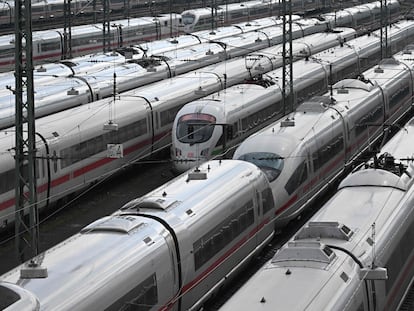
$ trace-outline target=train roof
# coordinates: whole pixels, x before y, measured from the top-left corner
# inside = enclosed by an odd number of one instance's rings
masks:
[[[249,115],[252,110],[260,110],[252,106],[257,105],[262,105],[261,98],[266,98],[269,94],[275,92],[270,88],[268,93],[263,92],[265,88],[262,86],[254,84],[239,84],[230,87],[218,92],[186,104],[177,114],[178,117],[184,114],[197,112],[200,113],[213,113],[217,118],[217,122],[220,123],[222,118],[231,118],[232,115],[239,113],[243,115]],[[257,94],[261,94],[259,98]]]
[[[414,153],[412,145],[414,134],[414,119],[411,119],[400,131],[393,136],[381,150],[381,154],[388,154],[392,156],[395,163],[400,163],[406,165],[414,163]]]
[[[378,237],[388,230],[392,230],[387,225],[391,223],[395,226],[401,226],[401,213],[405,208],[407,191],[394,185],[412,184],[412,178],[401,178],[383,170],[368,169],[351,174],[342,183],[337,193],[281,248],[277,252],[272,259],[268,262],[225,304],[221,310],[235,310],[237,305],[239,310],[272,310],[276,307],[285,310],[342,310],[349,302],[349,297],[355,294],[353,290],[361,281],[359,273],[359,264],[367,268],[373,261],[371,247],[373,243],[371,234],[373,223]],[[376,253],[381,254],[388,241],[384,239],[376,241]],[[381,182],[384,178],[394,184],[385,186]],[[338,246],[354,256],[353,258],[344,251],[339,251]],[[378,177],[379,183],[374,182]],[[414,170],[411,166],[410,173]]]
[[[47,276],[43,278],[21,278],[21,270],[28,268],[26,263],[19,266],[0,277],[2,282],[18,283],[21,289],[28,291],[37,298],[42,309],[59,310],[73,310],[73,303],[76,307],[83,308],[91,306],[97,307],[104,304],[105,296],[101,296],[98,301],[95,296],[101,291],[117,290],[108,280],[124,285],[122,275],[135,274],[139,276],[137,271],[154,259],[154,254],[161,249],[166,252],[165,236],[161,233],[166,229],[154,220],[140,217],[116,215],[103,218],[82,229],[80,233],[76,234],[40,255],[38,259],[42,268],[47,268]],[[110,305],[114,301],[106,301],[105,303]],[[136,266],[137,261],[141,264]]]
[[[180,219],[179,223],[186,222],[194,222],[201,218],[203,214],[212,213],[217,213],[219,208],[216,204],[220,204],[228,197],[228,201],[238,193],[253,185],[258,180],[265,183],[266,178],[258,167],[248,162],[236,160],[214,160],[202,164],[196,168],[185,173],[170,181],[145,195],[130,202],[120,209],[119,213],[129,213],[136,211],[140,213],[159,214],[166,215],[166,211],[170,215],[167,219],[173,224],[177,224],[177,219]],[[214,198],[220,198],[220,203]]]

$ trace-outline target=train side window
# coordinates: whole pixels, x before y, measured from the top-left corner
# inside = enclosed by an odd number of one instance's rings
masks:
[[[0,174],[0,189],[1,193],[4,193],[12,190],[15,186],[15,170],[13,169],[11,170],[9,170]]]
[[[194,257],[194,265],[196,270],[203,266],[207,262],[239,236],[239,235],[255,222],[254,215],[253,201],[251,199],[225,219],[219,224],[196,241],[193,243]]]
[[[170,109],[166,110],[160,112],[160,116],[161,122],[160,126],[162,127],[166,125],[171,124],[173,123],[179,109],[181,109],[181,106],[177,106],[179,107],[174,107]]]
[[[274,207],[273,197],[272,192],[270,188],[266,188],[263,192],[262,190],[262,199],[263,211],[263,215],[264,215],[270,210]]]
[[[156,274],[154,273],[125,295],[117,301],[110,306],[107,310],[132,311],[136,310],[145,311],[150,310],[158,304],[158,292]]]
[[[59,51],[61,49],[60,42],[45,42],[47,43],[42,43],[40,46],[40,50],[44,52],[51,51]]]
[[[105,151],[108,143],[124,143],[130,140],[134,139],[147,133],[147,119],[142,119],[123,127],[115,132],[108,132],[103,134],[61,150],[60,154],[61,158],[61,168],[64,168],[98,153]]]
[[[389,105],[390,108],[392,108],[396,105],[399,104],[404,97],[408,96],[409,92],[409,86],[407,85],[405,85],[405,87],[398,89],[395,93],[390,96]]]
[[[289,195],[291,195],[307,178],[307,166],[306,161],[303,161],[296,169],[291,176],[285,186],[285,188]]]

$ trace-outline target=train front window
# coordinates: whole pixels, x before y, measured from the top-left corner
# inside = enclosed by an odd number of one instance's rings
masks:
[[[177,124],[177,138],[180,142],[185,143],[192,144],[201,143],[207,141],[211,137],[214,130],[214,125],[216,120],[214,116],[208,114],[196,113],[191,114],[187,114],[180,117]]]
[[[255,152],[251,153],[248,153],[241,156],[237,159],[252,163],[259,167],[266,175],[269,181],[271,182],[278,178],[282,170],[284,165],[284,161],[282,157],[277,154],[273,153],[265,152]]]
[[[187,15],[182,15],[182,23],[185,25],[190,25],[194,23],[195,17],[194,15],[190,14],[185,14]]]

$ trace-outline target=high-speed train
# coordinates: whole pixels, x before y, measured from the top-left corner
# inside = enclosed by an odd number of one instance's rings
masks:
[[[171,40],[166,40],[158,45],[142,45],[139,49],[142,53],[132,57],[131,63],[123,63],[123,56],[115,52],[81,57],[76,59],[62,61],[69,69],[61,64],[47,64],[38,66],[35,72],[36,81],[35,86],[35,102],[37,116],[42,116],[46,113],[50,113],[99,99],[156,81],[177,75],[186,71],[243,54],[255,49],[280,42],[283,36],[282,30],[278,25],[280,21],[273,19],[261,19],[251,23],[251,25],[237,25],[223,29],[215,34],[209,34],[210,43],[206,43],[200,40],[199,45],[186,47],[189,42],[193,42],[187,37],[182,42],[179,36],[177,42],[182,48],[178,50],[173,49]],[[4,88],[0,95],[3,109],[0,113],[2,121],[0,127],[4,128],[14,124],[14,96],[12,87]],[[325,29],[327,23],[312,19],[305,19],[294,22],[292,38],[299,37]],[[271,50],[267,51],[263,50],[257,55],[250,57],[249,62],[240,66],[249,66],[252,58],[261,58],[260,63],[268,58],[273,64],[275,60],[274,53],[278,54],[276,63],[280,63],[280,51]],[[304,49],[308,54],[316,52],[315,46],[319,47],[321,43],[326,45],[323,38],[316,45],[310,42],[305,43]],[[10,72],[8,84],[5,76],[0,77],[0,86],[12,85],[15,77]],[[241,33],[226,37],[227,31],[232,34],[235,28],[246,29]],[[65,76],[69,75],[70,79],[59,79],[61,75]],[[342,30],[343,40],[349,39]],[[276,23],[276,26],[261,28],[267,25]],[[55,98],[62,98],[62,101],[56,101]],[[253,29],[259,30],[255,32],[249,32]],[[267,70],[263,65],[263,73]],[[202,31],[198,37],[203,37]],[[150,52],[158,54],[151,56]],[[58,71],[62,67],[62,74]],[[148,52],[146,57],[144,51]]]
[[[176,113],[184,104],[263,73],[264,67],[268,70],[281,65],[281,58],[276,56],[272,63],[270,58],[264,57],[246,68],[244,59],[234,59],[162,81],[118,95],[114,98],[108,98],[64,111],[36,120],[37,133],[45,138],[36,142],[39,173],[37,181],[38,189],[37,195],[39,208],[64,198],[69,194],[81,189],[121,168],[150,155],[162,148],[169,148],[171,141],[171,131]],[[14,159],[13,148],[15,139],[13,127],[0,132],[0,155],[0,175],[3,182],[0,191],[0,225],[5,226],[14,221]],[[320,43],[325,44],[321,37],[317,33]]]
[[[88,54],[103,50],[103,26],[99,24],[78,26],[72,28],[70,44],[65,45],[64,38],[65,38],[64,29],[46,30],[33,33],[33,60],[35,64],[41,63],[47,61],[56,60]],[[170,36],[174,37],[179,34],[179,26],[181,23],[181,15],[175,14],[166,14],[155,17],[145,17],[115,21],[111,22],[110,33],[105,42],[110,42],[109,47],[106,43],[107,48],[115,49],[120,48],[127,48],[131,45],[150,40],[154,40]],[[378,23],[380,15],[381,2],[377,1],[369,4],[356,6],[348,9],[341,10],[332,14],[331,13],[323,14],[320,19],[320,23],[324,23],[331,28],[341,26],[346,26],[357,27],[362,25],[366,28],[371,27],[375,22]],[[6,35],[0,37],[0,71],[12,70],[14,66],[14,35]],[[399,14],[400,8],[400,3],[396,0],[389,0],[387,6],[389,21],[393,20]],[[70,51],[65,49],[66,46],[71,46]]]
[[[279,15],[283,15],[282,1],[275,1],[258,0],[254,1],[244,2],[239,3],[225,4],[212,8],[211,7],[186,10],[181,13],[184,32],[190,32],[201,29],[210,29],[236,22],[250,20],[254,18],[261,17]],[[312,11],[316,11],[333,9],[337,3],[333,0],[311,0],[307,1],[301,0],[291,0],[292,12],[296,14],[304,14]],[[338,19],[345,18],[350,20],[355,12],[348,12],[346,11],[338,15]],[[377,5],[368,3],[363,6],[371,11]]]
[[[250,52],[270,46],[280,49],[277,44],[281,42],[283,35],[282,29],[278,26],[264,28],[259,32],[249,32],[221,39],[216,41],[165,52],[159,55],[136,60],[130,63],[123,63],[123,56],[117,53],[108,53],[81,57],[61,62],[71,69],[63,68],[63,76],[70,75],[64,78],[57,73],[56,65],[38,67],[35,73],[36,80],[34,96],[35,104],[35,113],[38,117],[104,98],[157,81],[175,76],[216,63],[224,62],[228,59],[242,56]],[[15,96],[13,88],[6,84],[14,84],[14,77],[11,73],[0,78],[0,85],[7,85],[0,91],[0,111],[0,128],[11,127],[14,123]],[[314,51],[324,49],[355,36],[355,31],[350,28],[338,28],[332,35],[323,33],[324,41],[317,41],[311,37],[304,39],[305,44],[313,45]],[[308,19],[297,24],[292,34],[292,38],[299,38],[309,34],[324,30],[326,26],[313,19]],[[240,58],[239,65],[245,67],[245,61]],[[161,91],[155,90],[154,97]],[[61,101],[55,100],[62,97]],[[191,84],[197,84],[196,80]]]
[[[46,24],[50,21],[55,21],[64,17],[65,4],[66,2],[62,0],[33,0],[31,3],[31,10],[33,23],[41,22]],[[103,3],[97,0],[95,4],[88,0],[77,0],[68,2],[67,5],[70,5],[70,10],[73,18],[75,18],[83,15],[92,14],[99,12],[103,13]],[[15,13],[15,2],[12,0],[2,0],[0,3],[0,26],[9,26],[14,23]],[[115,11],[124,10],[127,4],[130,9],[138,7],[148,7],[148,3],[146,1],[136,0],[131,0],[126,3],[122,0],[109,0],[108,4],[111,10]],[[162,5],[168,3],[168,0],[154,0],[151,5]]]
[[[177,35],[179,27],[181,23],[181,16],[175,13],[159,15],[156,17],[144,17],[113,21],[104,42],[103,34],[104,30],[102,24],[98,24],[75,26],[71,28],[70,43],[65,44],[65,32],[64,28],[49,30],[43,30],[34,32],[32,37],[33,53],[33,63],[36,64],[47,62],[55,61],[67,58],[99,52],[128,46],[142,42],[164,38]],[[14,70],[15,40],[15,35],[0,35],[0,71]]]
[[[267,170],[251,164],[236,160],[217,160],[203,164],[196,170],[191,170],[144,196],[128,203],[112,215],[101,219],[84,228],[79,233],[28,262],[0,276],[1,293],[9,298],[6,306],[11,310],[29,309],[88,310],[115,309],[144,306],[151,310],[196,310],[240,268],[247,262],[255,252],[266,244],[273,234],[273,220],[278,208]],[[329,144],[316,145],[315,153],[321,152],[309,162],[299,154],[281,154],[275,158],[270,155],[262,161],[277,161],[280,169],[279,181],[284,177],[286,187],[294,192],[299,183],[306,181],[303,168],[324,167],[320,171],[321,180],[329,174],[333,164],[344,157],[351,158],[351,153],[360,151],[368,133],[375,138],[382,129],[380,125],[372,129],[369,125],[384,122],[382,111],[386,110],[389,122],[395,122],[411,104],[413,78],[409,69],[393,60],[382,63],[370,72],[365,72],[365,81],[343,80],[335,85],[332,96],[318,98],[301,106],[279,133],[286,136],[284,146],[287,153],[294,134],[287,131],[306,120],[302,133],[308,133],[312,139],[303,144],[299,140],[298,145],[313,146],[316,138]],[[352,137],[355,144],[341,153],[340,146]],[[304,163],[301,169],[289,164],[289,159]],[[346,118],[349,122],[349,132],[341,133]],[[342,231],[349,233],[348,227],[341,227]],[[384,204],[383,196],[377,201]],[[406,82],[408,87],[397,85]],[[290,179],[285,175],[289,169]],[[392,99],[385,104],[382,100]],[[326,251],[327,257],[332,252]],[[315,250],[316,257],[321,258]]]
[[[293,112],[274,123],[252,135],[241,143],[234,153],[233,158],[251,162],[262,168],[269,179],[277,206],[275,227],[283,226],[302,212],[317,196],[328,188],[330,184],[349,169],[349,165],[353,160],[371,147],[380,138],[383,131],[383,124],[393,124],[411,111],[413,92],[413,58],[409,55],[404,54],[397,60],[392,58],[381,61],[379,65],[364,72],[359,79],[346,79],[334,84],[329,92],[306,101]],[[413,53],[414,46],[409,46],[407,53]]]
[[[247,30],[243,33],[221,38],[176,50],[165,51],[165,46],[152,47],[152,52],[158,51],[158,54],[145,57],[141,55],[127,63],[123,62],[123,56],[115,52],[79,57],[75,59],[62,61],[61,64],[46,64],[37,67],[34,73],[36,79],[35,88],[35,103],[37,116],[44,116],[43,107],[47,107],[46,111],[50,113],[109,96],[118,93],[156,81],[175,76],[193,69],[199,68],[217,62],[222,62],[229,58],[237,57],[258,49],[275,45],[281,42],[283,37],[283,31],[279,25],[280,21],[266,19],[257,21],[248,29],[257,29],[270,23],[276,23],[276,25],[251,32]],[[12,125],[14,112],[14,95],[12,87],[4,88],[0,93],[2,108],[0,112],[2,121],[0,127],[4,128]],[[316,19],[303,19],[295,22],[292,28],[292,35],[293,39],[326,30],[327,26]],[[307,41],[302,43],[308,54],[316,52],[320,48],[330,48],[331,41],[326,37],[314,42]],[[255,57],[267,58],[274,62],[274,51],[280,64],[280,48],[278,52],[273,49],[260,51]],[[333,32],[337,33],[339,40],[348,41],[355,33],[355,31],[335,28]],[[0,86],[13,85],[15,76],[10,72],[8,75],[4,74],[0,77]],[[210,39],[224,35],[225,30],[221,35],[210,35]],[[60,97],[65,99],[61,102],[53,100]],[[69,79],[61,79],[60,76],[69,76]],[[3,123],[7,116],[10,122]],[[243,60],[240,66],[247,66]],[[58,69],[62,67],[62,74]],[[61,86],[55,88],[55,84]]]
[[[83,228],[80,232],[52,248],[33,260],[41,266],[36,267],[39,277],[35,277],[30,267],[24,264],[0,276],[0,305],[9,311],[34,310],[84,311],[101,310],[199,310],[204,302],[247,263],[264,246],[269,242],[274,233],[271,216],[274,212],[274,204],[268,181],[262,171],[252,164],[242,161],[227,160],[210,162],[201,167],[199,172],[188,172],[143,196],[128,203],[112,215],[102,218]]]
[[[379,152],[374,158],[360,166],[342,181],[333,197],[284,245],[276,253],[220,310],[224,311],[257,310],[316,310],[400,310],[400,303],[414,275],[414,250],[412,241],[414,237],[414,180],[413,149],[414,119],[411,119]]]
[[[329,85],[345,78],[354,78],[364,71],[378,62],[380,54],[380,30],[369,35],[360,37],[349,41],[342,45],[316,53],[306,51],[306,47],[313,48],[310,46],[300,47],[299,42],[293,43],[293,49],[302,50],[304,56],[309,53],[310,57],[294,62],[292,67],[293,77],[293,107],[283,107],[283,100],[282,85],[283,69],[281,68],[263,74],[261,78],[253,80],[246,84],[236,85],[189,103],[179,110],[174,121],[172,136],[171,156],[175,171],[182,172],[198,164],[214,157],[223,157],[225,153],[235,147],[247,137],[288,112],[306,99],[314,95],[319,95],[327,91]],[[390,35],[388,45],[390,53],[395,53],[401,50],[406,44],[414,39],[414,31],[412,27],[407,28],[402,25],[412,25],[411,21],[394,24],[388,31]]]
[[[36,144],[39,171],[37,180],[39,208],[63,198],[69,194],[81,189],[121,168],[150,155],[162,148],[168,150],[171,140],[171,129],[177,111],[186,103],[240,82],[261,73],[264,67],[273,68],[273,63],[265,63],[259,68],[246,68],[244,59],[240,58],[209,66],[169,79],[161,81],[111,97],[59,112],[36,120],[36,129],[39,139]],[[15,140],[14,128],[7,128],[0,132],[0,156],[0,176],[2,181],[0,189],[0,223],[5,226],[14,220],[14,165],[13,148]],[[326,34],[326,38],[320,42],[322,47],[330,40],[338,42],[338,37],[332,38],[332,34]],[[13,117],[10,113],[3,121]],[[341,33],[335,34],[341,38]]]

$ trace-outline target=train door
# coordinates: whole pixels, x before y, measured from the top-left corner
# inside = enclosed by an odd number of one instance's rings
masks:
[[[49,205],[49,200],[51,188],[51,171],[49,149],[48,143],[45,138],[38,133],[36,134],[42,139],[40,140],[38,139],[36,143],[36,162],[35,167],[36,171],[36,175],[37,199],[38,202],[44,202],[44,204],[41,204],[41,207]]]

